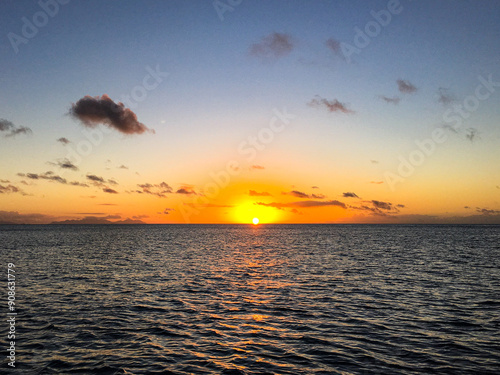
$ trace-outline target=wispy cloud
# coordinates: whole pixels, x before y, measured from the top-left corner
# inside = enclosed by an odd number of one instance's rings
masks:
[[[287,208],[309,208],[313,207],[332,206],[337,206],[346,209],[347,207],[344,203],[337,200],[325,201],[312,201],[300,201],[296,202],[286,203],[270,202],[272,203],[257,202],[254,204],[268,207],[272,207],[280,209]]]
[[[5,185],[7,186],[0,185],[0,194],[18,193],[24,196],[28,195],[28,194],[18,187],[11,184]]]
[[[472,142],[477,138],[478,138],[479,131],[477,129],[473,128],[467,128],[465,132],[466,139],[467,139]]]
[[[249,190],[249,196],[273,196],[268,192],[258,192],[253,190]]]
[[[393,97],[389,97],[381,95],[380,98],[386,102],[391,104],[398,105],[401,99],[402,98],[396,97],[398,96]]]
[[[196,193],[193,188],[192,186],[188,185],[182,185],[176,192],[176,194],[192,195],[192,194],[196,195]]]
[[[141,190],[136,191],[136,192],[148,194],[156,196],[160,198],[166,198],[166,194],[174,193],[173,192],[173,188],[165,182],[162,182],[158,184],[145,183],[136,185],[138,186],[143,190]]]
[[[417,90],[416,86],[415,86],[410,82],[407,80],[398,79],[396,82],[397,82],[398,88],[400,92],[406,94],[410,94],[416,92]]]
[[[450,94],[448,89],[440,87],[438,90],[438,102],[446,106],[452,103],[456,100],[454,96],[451,94]]]
[[[101,183],[101,184],[105,183],[105,182],[104,178],[91,174],[87,174],[86,177],[89,180],[97,183]]]
[[[108,187],[104,187],[103,190],[103,192],[113,194],[117,194],[119,193],[115,190]]]
[[[283,195],[290,195],[298,198],[309,199],[323,199],[327,197],[322,194],[308,194],[297,190],[293,190],[289,192],[282,192]]]
[[[356,112],[347,108],[346,104],[340,102],[336,99],[328,100],[317,95],[307,104],[312,107],[325,109],[329,112],[340,112],[348,114],[352,114]]]
[[[249,168],[252,170],[263,170],[266,168],[263,166],[257,165],[253,165]]]
[[[291,36],[285,33],[279,33],[275,32],[263,37],[259,43],[252,44],[249,51],[251,55],[263,59],[275,59],[283,57],[291,53],[294,48],[294,43]]]
[[[0,119],[0,132],[6,132],[4,137],[12,137],[19,134],[29,134],[33,132],[30,128],[22,126],[17,126],[10,121],[9,121],[5,119]]]
[[[326,40],[325,44],[327,48],[337,55],[341,55],[341,43],[337,40],[333,38],[330,38]]]
[[[69,114],[75,118],[80,120],[82,124],[88,127],[94,127],[99,124],[103,124],[120,132],[126,134],[141,134],[147,131],[155,132],[139,122],[135,113],[124,106],[121,102],[116,103],[107,95],[105,94],[100,97],[85,96],[72,105]]]
[[[57,142],[59,142],[63,144],[64,145],[69,144],[67,143],[71,143],[71,141],[64,137],[60,137],[62,138],[57,139]]]
[[[360,197],[356,194],[352,192],[344,192],[343,195],[344,198],[358,198]]]
[[[47,162],[50,164],[58,167],[63,169],[67,169],[75,171],[79,170],[78,169],[78,167],[72,163],[72,162],[67,159],[62,159],[64,160],[59,160],[54,163],[52,162]]]

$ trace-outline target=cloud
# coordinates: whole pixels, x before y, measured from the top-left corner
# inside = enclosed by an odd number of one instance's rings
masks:
[[[312,194],[310,195],[300,191],[294,190],[293,191],[287,192],[282,192],[283,195],[290,195],[298,198],[311,199],[322,199],[326,198],[326,196],[322,194]]]
[[[270,193],[266,192],[258,192],[253,190],[249,190],[249,196],[273,196]]]
[[[169,194],[174,192],[171,186],[164,182],[159,183],[161,184],[154,184],[148,183],[140,184],[136,185],[138,186],[143,190],[138,190],[135,192],[148,194],[156,196],[160,198],[166,198],[165,194]]]
[[[283,57],[289,54],[294,48],[294,44],[290,35],[283,33],[279,33],[275,32],[262,38],[259,43],[252,44],[249,51],[251,55],[263,59],[275,59]]]
[[[22,126],[19,127],[13,124],[12,122],[5,119],[0,119],[0,132],[7,132],[4,137],[12,137],[19,134],[30,134],[33,132],[30,128]]]
[[[382,184],[385,182],[383,181],[370,181],[371,184]]]
[[[377,208],[385,210],[392,210],[393,208],[392,203],[375,200],[371,200],[372,204]]]
[[[128,167],[122,164],[122,165],[117,168],[119,169],[130,169]]]
[[[379,164],[379,161],[375,160],[371,160],[369,161],[373,164]]]
[[[192,186],[188,185],[182,185],[176,192],[176,194],[183,194],[187,195],[196,194]]]
[[[406,80],[399,79],[395,82],[397,82],[398,88],[400,92],[405,94],[409,94],[413,93],[417,91],[417,89],[413,84]]]
[[[29,195],[26,193],[21,189],[11,184],[10,184],[5,186],[1,185],[0,186],[0,194],[1,194],[20,193],[21,195],[25,196]]]
[[[87,173],[86,178],[94,182],[100,183],[104,183],[106,181],[103,178],[95,175],[89,174],[88,175]]]
[[[150,216],[146,215],[135,215],[137,216],[132,216],[132,219],[140,219],[147,218]]]
[[[69,144],[67,143],[71,143],[71,141],[70,141],[66,138],[64,137],[62,137],[56,140],[64,145]]]
[[[315,189],[319,189],[319,187],[317,186],[313,186],[310,188]]]
[[[359,198],[359,196],[356,196],[358,195],[352,192],[344,192],[343,195],[344,198]]]
[[[345,209],[348,207],[344,203],[336,200],[330,201],[302,201],[287,203],[280,203],[274,202],[270,203],[258,202],[254,204],[268,207],[272,207],[280,209],[287,208],[306,208],[326,206],[337,206]]]
[[[472,142],[478,137],[479,132],[477,129],[473,128],[468,128],[467,130],[466,128],[466,133],[465,135],[468,140]]]
[[[18,173],[18,176],[24,177],[35,180],[42,179],[58,182],[62,184],[67,184],[67,180],[58,175],[55,175],[53,171],[48,171],[42,174],[28,173],[26,174],[22,173]]]
[[[73,181],[69,183],[70,185],[84,187],[89,187],[89,185],[87,184],[75,181]]]
[[[154,131],[148,128],[143,124],[139,122],[135,113],[124,106],[121,102],[116,103],[107,95],[105,94],[100,97],[96,97],[86,96],[80,99],[75,103],[72,104],[69,114],[75,118],[81,121],[84,126],[90,127],[94,127],[99,124],[103,124],[124,134],[141,134],[147,131],[155,133]]]
[[[266,168],[263,166],[257,165],[253,165],[249,168],[252,170],[263,170]]]
[[[175,211],[175,209],[171,208],[165,208],[165,209],[162,213],[162,214],[166,214],[167,215],[171,213],[173,211]]]
[[[391,104],[398,105],[401,99],[402,98],[396,97],[392,97],[380,96],[380,98],[386,102]]]
[[[453,95],[450,94],[448,90],[448,89],[440,87],[438,90],[438,96],[439,94],[438,102],[446,106],[452,103],[456,100]]]
[[[117,194],[119,193],[115,190],[108,187],[104,187],[106,188],[103,188],[103,192],[113,194]]]
[[[330,38],[326,40],[325,44],[327,48],[336,54],[339,55],[341,54],[341,43],[337,40],[333,38]]]
[[[477,207],[476,210],[476,212],[480,213],[483,215],[498,215],[500,214],[500,210],[489,209],[485,208],[481,208]]]
[[[78,169],[78,167],[72,163],[72,162],[67,159],[62,159],[64,160],[58,160],[56,163],[50,162],[47,163],[58,167],[64,169],[69,169],[75,171],[79,170]]]
[[[348,108],[345,104],[340,102],[336,99],[328,100],[317,95],[308,104],[309,106],[319,108],[325,108],[329,112],[340,112],[348,114],[356,113]]]

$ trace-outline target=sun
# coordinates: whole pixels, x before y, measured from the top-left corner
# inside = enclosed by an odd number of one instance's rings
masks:
[[[259,224],[259,219],[257,218],[253,218],[252,223],[253,221],[254,226],[255,225]]]

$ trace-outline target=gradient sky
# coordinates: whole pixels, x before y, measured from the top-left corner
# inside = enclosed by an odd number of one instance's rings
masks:
[[[250,223],[254,216],[267,223],[500,223],[500,1],[235,1],[23,1],[2,1],[0,7],[0,223],[39,223],[83,219],[87,222],[141,220],[147,223]],[[121,108],[146,132],[133,131],[103,115],[76,116],[85,95],[98,111],[107,98],[130,109]]]

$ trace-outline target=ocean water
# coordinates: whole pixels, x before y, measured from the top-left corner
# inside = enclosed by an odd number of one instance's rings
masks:
[[[123,225],[97,226],[49,225],[45,226],[0,226],[0,252],[5,276],[8,261],[16,264],[16,371],[9,370],[5,358],[8,349],[3,350],[1,373],[45,374],[500,374],[500,226],[352,225]],[[0,326],[3,346],[6,346],[7,322]]]

